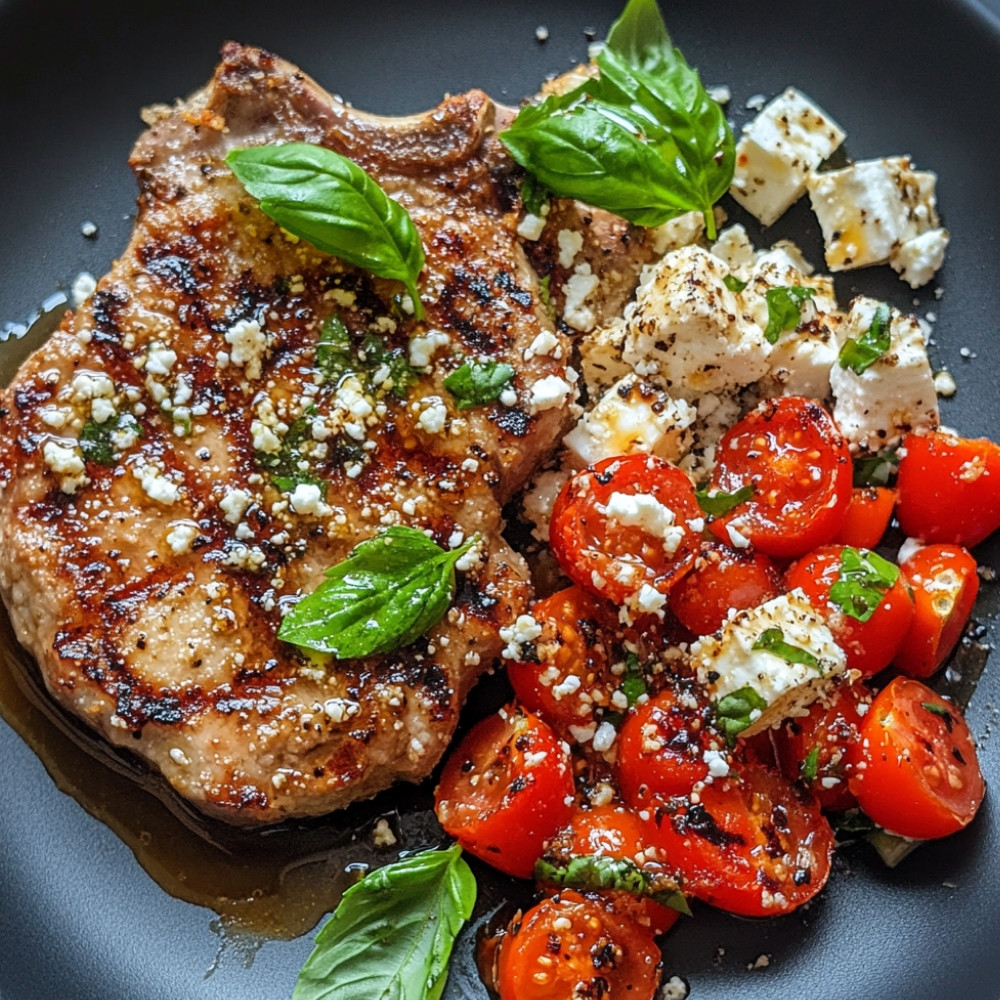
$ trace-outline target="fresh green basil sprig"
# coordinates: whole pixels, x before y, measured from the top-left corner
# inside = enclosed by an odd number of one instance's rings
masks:
[[[732,742],[738,734],[751,725],[754,720],[754,712],[760,713],[767,708],[767,701],[753,688],[747,685],[724,696],[715,703],[715,722],[720,731]]]
[[[768,289],[764,294],[768,311],[768,321],[764,331],[765,338],[773,345],[777,342],[782,333],[797,329],[802,320],[801,311],[803,304],[815,295],[816,290],[808,286],[781,286]]]
[[[455,399],[458,410],[467,409],[486,404],[498,399],[515,375],[514,367],[506,363],[489,360],[471,360],[464,363],[443,380],[443,384]]]
[[[867,330],[863,332],[858,339],[848,338],[842,346],[838,356],[838,362],[842,368],[851,370],[860,376],[890,349],[891,343],[891,307],[885,303],[879,303],[873,315],[872,320]]]
[[[872,551],[845,546],[842,551],[837,578],[830,588],[829,599],[845,614],[861,622],[866,622],[871,619],[888,590],[895,584],[900,572],[898,566]]]
[[[316,937],[314,950],[300,971],[292,1000],[439,1000],[447,978],[448,962],[455,938],[472,912],[476,897],[476,882],[457,845],[447,849],[423,851],[376,870],[347,890],[335,912]]]
[[[258,199],[262,211],[289,232],[321,250],[377,276],[402,282],[412,299],[416,319],[424,315],[417,284],[425,259],[421,238],[405,208],[387,196],[375,180],[353,161],[324,147],[308,143],[294,142],[280,145],[265,145],[231,150],[225,160],[251,196]]]
[[[783,631],[778,627],[766,629],[753,644],[752,649],[768,651],[789,663],[804,665],[817,670],[822,673],[822,668],[819,660],[814,654],[807,650],[789,643],[785,639]]]
[[[709,488],[700,488],[695,491],[695,497],[702,511],[706,514],[713,517],[721,517],[728,513],[736,507],[753,497],[755,490],[755,486],[752,482],[739,487],[736,491],[730,492]]]
[[[298,646],[342,659],[368,656],[392,651],[410,644],[445,615],[455,593],[455,564],[479,539],[474,535],[454,550],[444,550],[421,531],[402,525],[391,527],[357,545],[347,559],[329,569],[323,582],[310,594],[301,599],[283,619],[277,637]]]
[[[693,209],[704,213],[708,237],[715,238],[713,205],[729,188],[734,170],[735,148],[732,132],[720,105],[709,96],[698,76],[672,44],[656,0],[630,0],[595,61],[601,74],[564,95],[552,95],[540,104],[525,106],[500,138],[515,160],[555,195],[577,199],[619,215],[636,224],[652,228]]]

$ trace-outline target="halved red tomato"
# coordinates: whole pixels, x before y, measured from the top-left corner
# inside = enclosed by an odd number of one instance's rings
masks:
[[[902,530],[908,535],[926,542],[950,543],[967,547],[975,546],[1000,526],[1000,445],[986,439],[964,439],[943,431],[926,434],[909,434],[903,441],[897,481],[898,496],[897,513]]]
[[[863,811],[880,826],[902,836],[917,839],[940,838],[962,829],[973,820],[986,790],[969,729],[960,711],[918,680],[897,676],[877,695],[860,728],[861,742],[849,747],[850,787]]]
[[[789,589],[802,588],[813,606],[827,615],[829,627],[836,641],[845,651],[848,668],[859,670],[863,676],[871,676],[889,665],[903,641],[914,615],[914,600],[905,577],[896,566],[867,550],[834,544],[821,547],[792,565],[786,573],[786,582]]]
[[[794,558],[832,540],[843,525],[852,491],[853,469],[849,447],[828,412],[816,402],[802,397],[784,397],[764,402],[734,426],[723,437],[717,449],[713,485],[719,490],[732,495],[749,484],[754,488],[752,496],[712,523],[712,531],[723,541],[745,538],[763,553],[780,558]]]
[[[896,500],[896,491],[887,487],[866,486],[853,489],[843,524],[835,537],[834,541],[857,548],[874,549],[883,537],[890,523]]]
[[[542,720],[512,705],[476,724],[446,761],[435,795],[435,810],[442,827],[459,841],[463,848],[504,873],[524,878],[530,877],[547,841],[564,825],[572,811],[574,785],[571,763],[560,739]]]
[[[526,913],[517,915],[501,942],[498,959],[498,989],[501,1000],[566,1000],[577,997],[599,997],[608,1000],[652,1000],[659,982],[660,953],[651,931],[600,900],[572,890],[565,890],[553,897],[543,900]]]
[[[704,518],[689,477],[677,467],[652,456],[636,454],[601,461],[571,477],[555,501],[550,526],[552,552],[567,575],[584,589],[643,614],[660,609],[671,586],[689,570],[700,547]]]

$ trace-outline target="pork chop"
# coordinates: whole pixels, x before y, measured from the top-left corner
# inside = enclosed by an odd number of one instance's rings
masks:
[[[261,50],[229,43],[211,83],[189,100],[157,114],[130,157],[141,190],[132,240],[95,292],[23,366],[0,400],[0,590],[20,640],[36,658],[49,693],[113,744],[143,756],[179,794],[221,820],[246,825],[326,813],[402,780],[418,781],[430,772],[446,747],[469,689],[502,649],[499,628],[525,609],[531,593],[525,564],[502,540],[502,506],[564,432],[574,391],[567,340],[540,305],[538,280],[517,240],[516,185],[496,133],[508,114],[479,91],[451,98],[426,115],[394,120],[362,115],[332,97],[297,68]],[[231,148],[288,141],[319,143],[356,160],[408,209],[423,239],[427,260],[421,284],[427,319],[417,323],[394,304],[403,287],[350,268],[281,230],[261,212],[224,163]],[[361,541],[396,523],[425,530],[444,548],[478,533],[480,558],[460,572],[456,597],[447,615],[416,643],[397,652],[344,662],[307,654],[276,638],[283,612]],[[485,405],[462,410],[441,382],[468,358],[507,362],[516,369],[510,392]]]

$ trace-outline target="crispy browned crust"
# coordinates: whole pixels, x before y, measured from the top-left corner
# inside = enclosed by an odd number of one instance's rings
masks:
[[[36,657],[51,695],[113,743],[145,757],[180,794],[221,819],[246,825],[327,812],[402,780],[418,781],[429,773],[445,748],[469,688],[500,653],[499,627],[525,608],[530,592],[525,565],[500,537],[502,504],[551,450],[567,420],[567,407],[532,408],[531,388],[541,377],[567,375],[568,345],[525,359],[526,349],[551,324],[539,303],[537,280],[516,240],[510,167],[495,137],[497,109],[482,92],[453,97],[426,115],[394,121],[361,115],[334,100],[298,69],[260,50],[229,43],[211,84],[159,120],[138,140],[131,159],[140,187],[138,218],[130,243],[93,295],[25,365],[0,400],[0,587],[20,639]],[[381,323],[386,344],[405,350],[412,336],[434,329],[449,337],[406,400],[389,393],[370,427],[361,474],[334,440],[310,469],[328,483],[328,513],[295,513],[254,457],[255,424],[273,410],[277,434],[300,418],[327,417],[338,405],[335,385],[315,388],[315,349],[321,324],[336,308],[358,342],[389,308],[400,287],[362,275],[282,233],[247,197],[223,162],[233,147],[294,140],[322,143],[356,160],[411,212],[424,240],[426,325]],[[478,531],[484,539],[484,562],[462,575],[452,612],[415,645],[397,653],[363,661],[313,662],[276,638],[283,603],[315,586],[357,543],[391,522],[425,528],[442,546]],[[47,443],[79,455],[78,437],[96,411],[78,374],[111,377],[116,413],[134,413],[142,432],[106,466],[90,459],[76,478],[45,452]],[[508,361],[516,368],[517,402],[458,411],[441,383],[468,355]],[[226,333],[242,322],[257,322],[269,339],[259,372],[235,359]],[[447,427],[436,433],[419,419],[436,396],[447,406]],[[168,411],[189,388],[192,433]],[[252,499],[235,520],[225,498],[236,488]],[[177,358],[162,375],[148,359],[167,347]]]

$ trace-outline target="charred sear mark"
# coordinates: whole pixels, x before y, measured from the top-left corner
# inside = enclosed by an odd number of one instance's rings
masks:
[[[499,428],[514,437],[521,438],[526,437],[531,428],[533,419],[526,411],[519,407],[511,407],[497,408],[489,415],[489,419]]]
[[[530,308],[532,304],[532,294],[518,286],[512,275],[505,270],[501,270],[497,275],[494,281],[494,285],[503,291],[511,299],[518,304],[525,308]]]
[[[158,278],[170,289],[191,296],[195,295],[209,277],[207,269],[201,264],[196,264],[186,257],[175,253],[164,253],[156,255],[147,252],[152,248],[144,247],[140,252],[148,272]]]
[[[95,327],[95,340],[117,339],[120,332],[119,315],[128,302],[128,296],[119,289],[113,287],[100,289],[93,294],[89,301],[91,313]]]
[[[685,811],[675,814],[672,820],[675,829],[679,834],[691,833],[719,847],[745,844],[745,840],[741,835],[729,832],[721,828],[715,820],[702,804],[698,803],[689,805]]]

